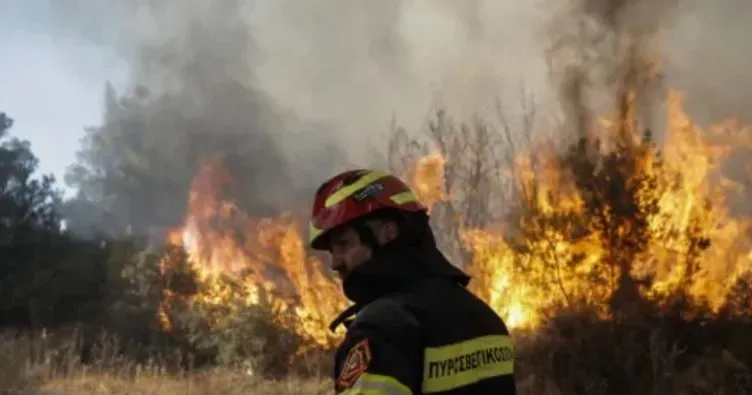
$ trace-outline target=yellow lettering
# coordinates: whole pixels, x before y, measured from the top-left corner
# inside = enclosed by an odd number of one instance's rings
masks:
[[[424,370],[423,389],[424,393],[431,393],[445,391],[471,384],[487,378],[512,374],[514,365],[514,351],[511,339],[504,335],[489,335],[468,340],[454,344],[440,347],[427,348],[424,353]]]

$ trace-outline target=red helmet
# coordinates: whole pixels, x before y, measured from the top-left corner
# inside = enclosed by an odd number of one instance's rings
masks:
[[[381,209],[395,209],[410,212],[417,212],[426,211],[426,207],[419,201],[411,189],[401,180],[396,176],[383,172],[372,170],[358,169],[341,173],[324,182],[318,190],[315,196],[309,228],[309,244],[313,249],[322,250],[327,249],[327,244],[324,236],[328,231]]]

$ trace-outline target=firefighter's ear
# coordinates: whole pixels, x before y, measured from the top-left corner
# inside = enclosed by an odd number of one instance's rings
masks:
[[[393,220],[388,219],[380,221],[378,228],[377,237],[380,244],[384,245],[398,238],[400,230],[397,222]]]

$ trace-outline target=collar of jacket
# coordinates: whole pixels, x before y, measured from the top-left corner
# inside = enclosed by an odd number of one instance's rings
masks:
[[[467,286],[470,278],[467,274],[449,262],[446,258],[436,247],[416,246],[407,246],[396,248],[384,248],[380,250],[370,259],[351,272],[343,281],[343,290],[346,297],[355,303],[341,313],[330,325],[330,330],[334,331],[340,324],[344,323],[368,304],[380,297],[406,287],[422,279],[440,277],[452,280],[463,286]]]

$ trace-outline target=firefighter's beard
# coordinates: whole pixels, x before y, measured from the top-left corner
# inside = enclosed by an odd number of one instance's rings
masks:
[[[350,271],[342,280],[343,293],[348,299],[357,304],[364,304],[369,303],[383,295],[391,292],[419,279],[425,275],[410,257],[413,256],[403,248],[382,248],[375,250],[372,257]]]
[[[343,292],[348,299],[357,304],[366,304],[386,294],[397,290],[428,277],[440,277],[449,279],[463,286],[467,286],[470,278],[463,271],[451,264],[435,246],[427,245],[413,245],[405,246],[388,244],[375,250],[372,257],[353,269],[342,281]]]

